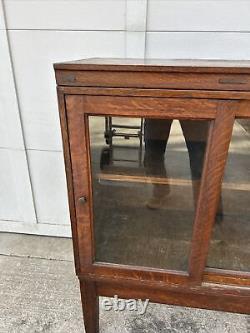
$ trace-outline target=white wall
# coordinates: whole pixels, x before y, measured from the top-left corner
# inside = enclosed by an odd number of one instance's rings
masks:
[[[65,178],[53,67],[54,62],[90,57],[127,57],[188,58],[250,59],[250,1],[246,0],[90,0],[0,0],[0,187],[0,231],[6,231],[69,236],[70,232]]]
[[[188,58],[223,59],[250,59],[250,0],[152,0],[148,0],[147,31],[146,57]]]

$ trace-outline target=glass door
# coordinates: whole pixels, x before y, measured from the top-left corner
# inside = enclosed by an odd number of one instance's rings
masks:
[[[207,143],[210,121],[193,120],[163,119],[99,116],[89,116],[88,121],[92,184],[94,243],[94,257],[96,262],[147,267],[180,271],[187,271],[194,221],[196,204],[199,191],[204,159]],[[221,205],[217,212],[217,218],[222,217]]]
[[[222,192],[220,202],[220,215],[215,223],[208,257],[207,266],[211,268],[216,268],[225,270],[246,272],[250,272],[250,120],[239,119],[235,122],[225,172],[222,188]]]

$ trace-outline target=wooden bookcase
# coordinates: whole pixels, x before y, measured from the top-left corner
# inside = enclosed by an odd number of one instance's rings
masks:
[[[250,103],[250,61],[203,61],[123,59],[86,59],[74,62],[55,64],[59,106],[67,179],[76,271],[80,284],[86,332],[91,333],[98,332],[99,296],[149,299],[154,302],[250,314],[250,212],[248,207],[250,188],[250,137],[249,133]]]

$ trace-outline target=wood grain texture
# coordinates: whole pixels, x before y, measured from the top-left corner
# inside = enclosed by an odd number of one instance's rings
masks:
[[[173,98],[175,99],[161,98],[139,97],[128,98],[126,97],[92,96],[85,96],[84,101],[84,110],[90,115],[105,115],[139,117],[157,118],[176,119],[214,119],[216,114],[217,106],[217,101],[213,100],[203,99],[204,100]]]
[[[76,272],[78,274],[80,271],[79,250],[78,237],[77,222],[75,209],[74,192],[72,172],[71,154],[70,149],[69,139],[68,126],[66,110],[65,103],[65,97],[62,92],[58,90],[57,92],[58,96],[58,100],[60,120],[61,129],[64,155],[65,169],[67,177],[66,176],[67,181],[68,197],[70,213],[73,244],[74,256]]]
[[[244,272],[228,270],[219,269],[211,268],[206,268],[204,273],[203,280],[204,282],[211,283],[221,284],[234,285],[248,287],[250,287],[250,272]]]
[[[113,298],[113,295],[119,295],[120,298],[144,299],[149,298],[153,302],[159,303],[202,308],[205,309],[211,309],[223,311],[235,312],[249,314],[250,312],[250,307],[249,296],[246,296],[239,293],[234,295],[228,293],[225,288],[224,292],[221,290],[217,290],[213,293],[208,293],[194,292],[194,290],[187,291],[169,290],[164,290],[164,288],[159,288],[145,287],[139,284],[132,286],[127,284],[123,284],[118,282],[111,282],[113,283],[103,282],[97,282],[97,290],[98,294]]]
[[[78,87],[58,86],[58,90],[65,94],[74,95],[85,95],[114,96],[125,96],[130,97],[134,96],[155,97],[178,98],[214,99],[229,99],[246,100],[246,101],[250,99],[250,91],[229,91],[219,90],[213,91],[205,90],[194,90],[172,89],[140,88],[136,89],[132,88],[110,88],[106,87],[102,88],[98,87]]]
[[[108,88],[86,87],[78,87],[58,86],[58,91],[59,91],[67,95],[78,95],[101,96],[108,96],[139,97],[152,97],[156,98],[163,97],[170,99],[176,98],[191,99],[200,99],[211,100],[215,99],[220,100],[242,100],[238,107],[235,111],[235,116],[238,118],[250,118],[250,92],[246,91],[237,92],[235,91],[219,91],[185,90],[180,89],[176,90],[162,89],[145,89],[137,88],[139,89],[127,88]]]
[[[217,73],[250,74],[250,61],[248,60],[237,61],[231,60],[209,60],[171,59],[146,59],[118,58],[87,58],[80,60],[54,64],[54,68],[57,70],[81,70],[79,71],[91,70],[106,71],[111,71],[111,72],[115,71],[119,72],[124,71],[128,72],[131,71],[135,72],[140,71],[156,72],[193,73]]]
[[[76,213],[76,221],[73,219],[73,223],[77,222],[78,239],[77,240],[80,251],[79,250],[80,269],[85,266],[90,266],[93,261],[93,250],[92,241],[93,233],[91,225],[91,192],[89,180],[90,178],[90,171],[88,165],[88,157],[85,119],[83,111],[84,104],[83,103],[84,99],[80,96],[66,96],[66,102],[68,125],[70,149],[72,168],[72,173],[74,193],[74,201]],[[86,197],[86,203],[82,203],[80,198]]]
[[[83,311],[85,328],[86,333],[98,333],[99,331],[99,298],[97,293],[96,286],[95,282],[84,281],[80,281],[80,286],[82,302]]]
[[[152,301],[186,306],[246,313],[250,314],[250,273],[227,271],[206,268],[207,255],[219,199],[226,160],[235,118],[250,118],[250,62],[192,61],[173,61],[105,59],[91,59],[55,65],[58,86],[59,104],[64,145],[71,211],[71,220],[73,233],[77,272],[81,285],[86,332],[98,332],[97,295],[111,296],[118,295],[125,298],[148,298]],[[141,118],[211,120],[211,124],[194,226],[188,272],[95,262],[95,253],[91,167],[88,119],[88,115],[103,116],[124,116]],[[127,178],[126,181],[134,181],[145,182],[143,178]],[[237,190],[249,191],[248,187],[237,184]],[[225,184],[228,189],[235,188],[234,183]],[[113,177],[112,181],[121,181],[122,176]],[[184,184],[178,180],[171,180],[171,184]],[[80,203],[80,197],[86,197],[87,203]],[[190,185],[188,181],[183,185]]]
[[[151,88],[187,89],[198,89],[223,90],[246,91],[250,89],[250,74],[231,74],[223,73],[219,74],[209,73],[177,73],[169,71],[170,72],[151,72],[145,71],[141,72],[133,71],[123,71],[119,72],[115,71],[107,71],[104,76],[100,70],[85,70],[80,71],[70,70],[59,70],[56,75],[57,84],[64,86],[80,86],[117,87]]]
[[[220,196],[225,166],[235,118],[235,111],[239,103],[230,101],[228,102],[222,102],[218,104],[218,110],[215,121],[211,126],[210,131],[201,182],[200,193],[198,198],[194,228],[189,266],[190,278],[196,283],[201,283],[204,271],[213,227]]]
[[[114,277],[117,279],[127,281],[140,281],[146,283],[151,284],[152,282],[162,284],[177,284],[188,285],[190,284],[190,280],[187,272],[170,270],[160,269],[138,266],[132,266],[119,264],[115,264],[99,262],[95,262],[91,268],[83,267],[81,277],[93,277],[95,278],[100,277],[104,279],[111,279]]]

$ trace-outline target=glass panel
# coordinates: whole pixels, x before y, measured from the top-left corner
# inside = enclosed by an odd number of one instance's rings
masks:
[[[235,122],[224,178],[222,189],[222,197],[220,201],[221,213],[220,217],[216,221],[208,258],[208,266],[210,267],[233,270],[250,271],[250,120],[239,120]]]
[[[209,121],[186,121],[116,117],[106,117],[90,116],[89,121],[93,187],[93,203],[96,261],[103,262],[179,270],[187,270],[188,260],[194,216],[194,208],[199,186],[208,131]]]

